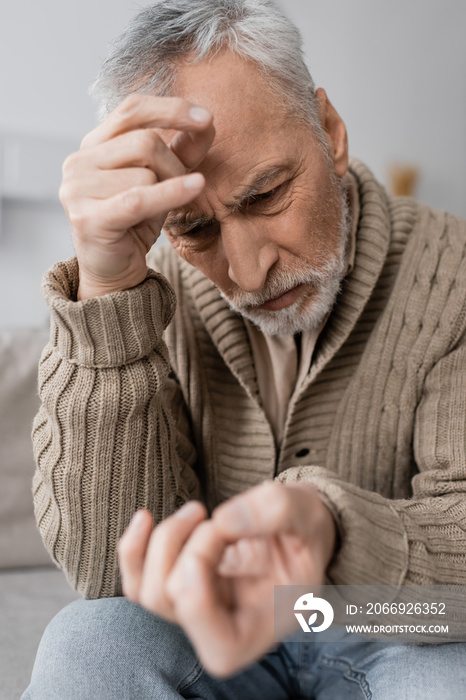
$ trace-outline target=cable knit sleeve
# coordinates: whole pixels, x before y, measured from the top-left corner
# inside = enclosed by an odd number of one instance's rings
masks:
[[[341,545],[328,571],[330,581],[337,584],[374,583],[395,585],[406,584],[466,584],[466,343],[464,339],[453,351],[439,361],[426,377],[423,393],[416,412],[414,439],[414,457],[418,473],[412,478],[412,498],[403,500],[391,500],[344,482],[326,469],[315,467],[299,467],[286,470],[278,477],[283,483],[305,480],[315,485],[334,515],[339,531]]]
[[[117,542],[135,511],[142,507],[148,508],[159,522],[187,500],[199,497],[199,484],[194,471],[195,451],[191,440],[188,413],[175,378],[171,374],[167,348],[161,336],[173,317],[176,302],[174,292],[164,277],[149,269],[146,281],[134,289],[83,301],[75,301],[79,279],[77,261],[72,259],[54,266],[44,277],[43,292],[51,311],[51,338],[42,355],[39,371],[39,388],[42,404],[33,426],[33,441],[37,467],[33,485],[36,519],[45,545],[54,560],[65,572],[70,584],[86,597],[93,598],[120,595],[121,591],[116,554]]]

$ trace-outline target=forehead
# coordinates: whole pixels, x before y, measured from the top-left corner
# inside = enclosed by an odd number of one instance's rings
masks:
[[[242,59],[232,52],[224,50],[209,60],[177,68],[174,93],[210,110],[214,116],[216,135],[213,145],[200,169],[207,175],[224,176],[244,168],[261,167],[261,161],[266,160],[286,149],[283,139],[283,133],[293,128],[293,122],[279,99],[255,65]]]
[[[232,120],[239,117],[254,122],[266,112],[275,119],[285,116],[285,111],[276,95],[263,75],[253,62],[245,60],[229,50],[223,50],[214,56],[200,62],[180,65],[176,70],[175,83],[176,94],[210,109],[221,126],[225,126]]]

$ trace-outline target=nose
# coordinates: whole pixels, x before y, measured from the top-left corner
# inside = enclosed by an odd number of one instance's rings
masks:
[[[222,243],[228,263],[228,274],[231,280],[242,290],[248,292],[259,291],[264,285],[268,272],[277,261],[279,255],[277,246],[264,230],[260,231],[256,227],[236,222],[230,226],[222,226]]]

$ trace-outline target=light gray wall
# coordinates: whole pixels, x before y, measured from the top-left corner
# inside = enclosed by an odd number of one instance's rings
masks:
[[[80,139],[94,125],[94,107],[86,95],[87,88],[94,78],[112,40],[139,8],[151,3],[147,0],[27,0],[9,2],[5,0],[0,5],[0,97],[1,101],[0,130],[34,132],[38,133]]]
[[[351,154],[365,161],[381,181],[387,183],[387,166],[395,160],[419,165],[421,175],[417,196],[421,201],[466,217],[466,2],[462,0],[391,0],[385,3],[378,0],[281,0],[280,4],[298,26],[303,36],[307,61],[317,86],[325,87],[332,102],[347,124]]]
[[[388,164],[396,159],[416,163],[422,170],[418,198],[435,206],[466,216],[466,44],[463,37],[466,24],[466,3],[462,0],[392,0],[388,3],[365,0],[281,0],[285,11],[296,21],[304,36],[307,56],[316,83],[324,87],[348,126],[351,154],[364,160],[384,182]],[[139,7],[150,4],[150,0],[24,0],[20,3],[6,2],[0,3],[0,133],[64,139],[77,148],[81,138],[94,124],[94,107],[86,93],[110,42]],[[53,262],[73,254],[67,222],[55,197],[55,202],[3,200],[0,237],[0,326],[38,326],[46,323],[47,313],[39,292],[41,273]],[[61,169],[56,165],[57,189]]]
[[[87,96],[87,90],[106,54],[107,46],[139,8],[151,3],[138,0],[24,0],[18,3],[5,0],[0,6],[0,136],[18,135],[44,137],[44,144],[55,138],[70,143],[70,151],[78,148],[81,139],[95,124],[95,106]],[[0,217],[0,327],[40,326],[47,323],[48,313],[40,293],[40,283],[43,272],[52,264],[73,254],[67,220],[55,195],[54,201],[47,202],[11,199],[1,201]],[[56,191],[60,183],[61,165],[54,161],[51,166],[56,168]],[[2,171],[0,162],[0,193]]]

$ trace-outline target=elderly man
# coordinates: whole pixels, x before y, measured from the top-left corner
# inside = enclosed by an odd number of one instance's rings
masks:
[[[291,639],[273,646],[273,584],[466,583],[465,489],[466,353],[465,222],[408,200],[390,198],[362,163],[349,161],[345,126],[322,89],[316,91],[302,60],[298,32],[270,0],[165,0],[141,12],[117,42],[94,87],[105,118],[65,163],[61,197],[71,225],[77,258],[56,265],[45,277],[44,292],[51,309],[51,340],[41,360],[40,387],[43,405],[33,428],[38,468],[33,486],[37,519],[46,546],[73,586],[89,599],[70,606],[51,623],[42,641],[27,698],[311,698],[459,698],[466,683],[462,644],[423,646],[342,640],[333,643],[301,644]],[[163,228],[171,245],[151,251]]]

